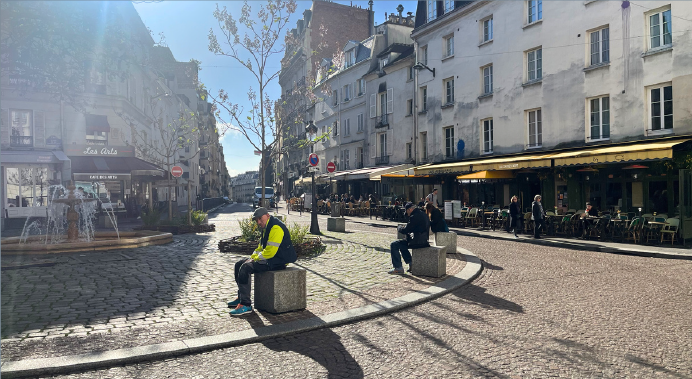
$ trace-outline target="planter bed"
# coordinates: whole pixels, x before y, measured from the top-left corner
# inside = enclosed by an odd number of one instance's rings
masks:
[[[137,230],[151,230],[171,233],[175,235],[179,234],[196,233],[204,233],[211,232],[215,231],[215,224],[204,224],[200,225],[161,225],[141,226],[134,229]]]
[[[221,252],[225,252],[242,254],[251,255],[258,246],[259,242],[255,241],[246,242],[240,241],[240,236],[230,238],[219,241],[218,247]],[[313,237],[308,237],[304,243],[294,246],[298,257],[303,257],[310,256],[320,251],[321,247],[322,247],[321,240],[317,235]]]

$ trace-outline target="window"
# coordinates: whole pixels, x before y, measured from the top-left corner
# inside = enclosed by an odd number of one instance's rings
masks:
[[[453,10],[454,10],[454,0],[445,0],[444,5],[444,12],[447,13]]]
[[[483,42],[491,41],[493,38],[493,18],[491,15],[491,17],[483,21]]]
[[[333,131],[332,129],[333,135],[333,136],[337,136],[338,134],[338,122],[336,121],[334,121],[332,125]]]
[[[359,79],[357,82],[358,92],[358,96],[361,96],[365,94],[366,86],[366,81],[363,79]]]
[[[415,70],[412,65],[410,68],[409,66],[408,78],[409,80],[413,80],[414,78],[414,72]]]
[[[493,119],[492,119],[487,119],[482,121],[482,125],[483,147],[483,153],[493,153]]]
[[[343,153],[343,162],[344,168],[345,170],[350,169],[350,150],[344,150]]]
[[[609,99],[608,95],[603,97],[595,98],[589,100],[590,120],[590,135],[589,139],[592,141],[605,139],[609,138],[610,121],[609,112]]]
[[[356,150],[356,162],[357,168],[362,168],[363,166],[363,149],[362,147],[358,147]]]
[[[354,65],[355,63],[355,48],[346,52],[345,60],[345,64],[344,68],[347,68]]]
[[[649,30],[649,49],[651,49],[672,44],[672,37],[671,10],[669,9],[664,11],[652,14],[648,16]]]
[[[594,31],[590,33],[590,65],[595,65],[609,62],[609,29],[610,28],[606,27],[599,30]]]
[[[365,114],[361,113],[357,115],[357,131],[359,132],[363,132],[364,128],[364,115]]]
[[[348,84],[344,86],[343,87],[342,91],[343,95],[343,101],[345,102],[350,100],[351,98],[351,86],[352,85]]]
[[[491,65],[486,67],[485,66],[482,70],[483,74],[483,94],[492,94],[493,92],[493,66]]]
[[[527,23],[530,24],[539,20],[542,20],[542,0],[529,0],[527,2],[528,16]]]
[[[429,64],[428,63],[428,52],[427,45],[420,48],[420,58],[418,61],[425,65]]]
[[[428,0],[427,3],[427,22],[433,21],[437,16],[437,1],[435,0]]]
[[[387,134],[382,132],[379,136],[380,150],[380,157],[388,156],[387,155]]]
[[[33,125],[33,114],[31,110],[21,110],[11,109],[10,112],[11,126],[10,141],[10,145],[16,147],[29,147],[33,146],[33,139],[32,135]]]
[[[542,47],[534,50],[527,52],[527,81],[530,82],[536,80],[542,79]]]
[[[421,156],[423,160],[427,160],[428,153],[427,144],[427,132],[421,132],[420,134],[421,148]]]
[[[407,101],[407,115],[412,115],[413,113],[413,101],[414,100],[410,99],[408,100]]]
[[[89,145],[107,145],[107,140],[108,140],[106,132],[92,130],[88,130],[86,136],[86,143]]]
[[[452,35],[444,38],[444,57],[450,57],[454,55],[454,36]]]
[[[673,108],[672,85],[668,84],[649,89],[650,113],[650,130],[655,131],[670,129],[673,129]]]
[[[427,86],[423,86],[425,87],[421,87],[421,107],[422,111],[426,111],[427,109]]]
[[[412,160],[412,144],[410,143],[406,143],[406,158],[410,160],[411,158]]]
[[[527,112],[528,124],[528,130],[529,140],[528,147],[542,147],[542,129],[541,112],[541,108],[536,110],[532,110]]]
[[[48,203],[48,199],[54,192],[50,185],[57,184],[56,173],[44,167],[25,168],[7,167],[5,171],[6,195],[7,204],[16,207],[27,207],[46,206]]]
[[[445,93],[444,92],[445,100],[445,105],[453,104],[454,102],[454,77],[446,79],[442,82],[444,82],[443,86]]]
[[[332,97],[334,106],[338,105],[338,92],[337,90],[333,90]]]
[[[454,151],[455,146],[454,145],[454,127],[446,127],[448,128],[444,128],[445,142],[445,157],[448,158],[452,158],[455,156]]]
[[[346,118],[344,123],[345,129],[344,128],[345,136],[349,136],[350,134],[350,118]]]
[[[388,63],[388,57],[380,59],[379,63],[379,67],[381,71]]]

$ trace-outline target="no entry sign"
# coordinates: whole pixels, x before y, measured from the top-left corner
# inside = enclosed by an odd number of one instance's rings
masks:
[[[317,155],[318,154],[312,153],[309,157],[309,162],[311,166],[317,166],[318,162],[319,164],[319,159]]]
[[[330,173],[334,172],[336,170],[336,166],[334,162],[329,162],[327,165],[327,171]]]
[[[183,169],[179,166],[173,166],[171,169],[171,174],[175,177],[181,177],[183,173]]]

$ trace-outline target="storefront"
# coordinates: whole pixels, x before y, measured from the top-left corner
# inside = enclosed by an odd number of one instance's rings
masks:
[[[70,161],[62,151],[3,151],[1,156],[2,160],[2,195],[4,199],[2,206],[2,217],[9,219],[24,219],[28,217],[46,217],[46,211],[49,197],[53,194],[57,186],[63,184],[63,172],[65,168],[69,171]],[[24,220],[18,220],[19,224]]]

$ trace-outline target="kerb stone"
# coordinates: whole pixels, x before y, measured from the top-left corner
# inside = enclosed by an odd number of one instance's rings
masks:
[[[327,226],[327,230],[329,231],[340,232],[345,232],[345,219],[340,217],[329,217],[328,219]]]
[[[457,249],[457,234],[453,232],[436,232],[435,235],[435,245],[438,247],[442,247],[446,248],[446,254],[452,254],[456,253]]]
[[[418,276],[440,277],[446,274],[446,248],[444,247],[431,246],[431,247],[415,249],[412,250],[412,274]]]
[[[267,311],[271,313],[281,313],[296,310],[305,309],[307,304],[306,298],[307,294],[306,287],[306,270],[294,267],[289,267],[283,270],[269,271],[255,274],[254,299],[255,305],[257,309]]]

